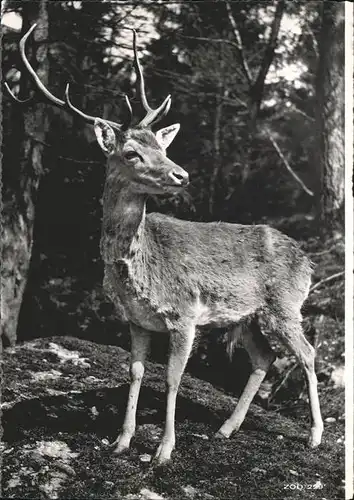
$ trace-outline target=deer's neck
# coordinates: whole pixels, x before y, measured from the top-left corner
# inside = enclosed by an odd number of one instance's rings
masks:
[[[143,253],[145,244],[146,195],[132,192],[126,184],[119,182],[112,185],[108,179],[105,187],[103,199],[103,219],[102,248],[104,260],[130,259],[138,256]]]

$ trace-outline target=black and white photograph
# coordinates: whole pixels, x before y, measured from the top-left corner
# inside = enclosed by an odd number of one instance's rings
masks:
[[[353,4],[344,1],[236,0],[195,1],[41,0],[7,0],[2,2],[1,173],[1,498],[30,499],[205,500],[349,500],[353,498],[353,60]]]

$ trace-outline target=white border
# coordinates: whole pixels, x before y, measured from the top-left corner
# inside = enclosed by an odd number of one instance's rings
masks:
[[[345,457],[345,471],[346,475],[345,492],[345,499],[349,500],[353,498],[353,409],[354,402],[353,397],[353,380],[354,376],[353,363],[353,357],[354,353],[353,346],[353,190],[352,182],[353,164],[353,6],[352,2],[346,1],[345,4],[345,231],[346,251],[345,266],[346,270],[345,291],[345,329],[346,333],[345,342],[345,417],[346,450]]]

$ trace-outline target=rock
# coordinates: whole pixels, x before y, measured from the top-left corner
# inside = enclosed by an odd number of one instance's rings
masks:
[[[198,438],[205,440],[209,440],[209,437],[208,436],[204,434],[200,434],[192,433],[191,435]]]
[[[103,382],[103,379],[95,377],[96,376],[89,375],[91,376],[87,376],[84,380],[86,380],[84,381],[89,383],[96,382]]]
[[[7,484],[7,488],[14,488],[21,485],[21,481],[19,477],[17,476],[15,476],[10,479]]]
[[[12,447],[7,449],[6,449],[2,451],[2,454],[5,455],[10,453],[15,449]]]
[[[40,484],[39,487],[40,491],[48,498],[53,499],[57,499],[59,496],[59,489],[67,479],[66,473],[58,472],[51,472],[48,481],[43,484]]]
[[[53,458],[60,458],[64,460],[77,457],[79,453],[73,453],[65,442],[59,441],[43,441],[41,442],[37,442],[37,453],[41,455],[47,456]]]
[[[71,476],[75,476],[76,474],[75,470],[72,467],[65,463],[60,461],[55,461],[54,464],[56,468],[62,471]]]
[[[184,492],[188,497],[193,499],[195,496],[197,492],[197,490],[193,487],[190,485],[185,486],[187,487],[182,487],[182,489]]]
[[[48,371],[32,372],[31,375],[35,382],[51,380],[55,380],[62,376],[62,374],[60,371],[52,369],[53,370]]]
[[[94,419],[95,418],[99,415],[99,413],[97,409],[96,406],[93,406],[90,411],[91,411],[91,413]]]
[[[344,365],[340,365],[335,368],[332,372],[330,377],[334,384],[334,388],[344,388],[345,386],[345,369]]]
[[[324,421],[328,423],[332,423],[336,422],[336,418],[332,417],[326,417]]]
[[[10,409],[13,405],[13,403],[11,402],[4,402],[0,404],[0,407],[3,411],[6,410]]]
[[[323,489],[323,485],[324,486],[322,482],[320,481],[322,480],[317,480],[313,485],[313,489]]]
[[[272,391],[273,384],[271,382],[267,381],[262,383],[258,391],[258,396],[263,400],[268,400],[269,397]]]
[[[34,451],[31,455],[31,457],[34,463],[35,468],[37,468],[37,469],[47,464],[47,460],[43,457],[44,456],[36,451]]]
[[[140,492],[141,498],[144,500],[164,500],[164,497],[152,491],[145,488],[143,488]]]
[[[86,358],[81,358],[78,352],[69,350],[53,342],[50,342],[47,351],[57,356],[61,364],[63,363],[70,362],[75,365],[79,365],[85,368],[90,368],[91,365],[86,361]]]
[[[252,474],[253,473],[262,474],[266,474],[266,470],[261,468],[255,467],[251,469]]]

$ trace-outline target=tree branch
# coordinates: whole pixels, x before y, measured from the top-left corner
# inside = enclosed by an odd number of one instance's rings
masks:
[[[319,256],[324,255],[331,252],[333,250],[337,247],[338,243],[338,242],[336,243],[328,249],[318,252],[307,252],[307,255],[312,256]]]
[[[87,165],[91,164],[102,165],[104,164],[104,161],[100,162],[101,161],[78,160],[74,158],[62,156],[60,155],[56,155],[56,158],[62,159],[68,161],[79,164],[83,164]],[[42,145],[45,147],[49,148],[53,148],[53,145],[47,143],[38,139],[32,135],[30,134],[26,134],[26,136],[32,140],[32,141]]]
[[[212,38],[196,36],[190,36],[178,34],[176,35],[181,38],[190,39],[198,41],[203,41],[207,42],[225,44],[229,45],[235,49],[238,50],[238,44],[230,40],[223,38]],[[243,73],[243,72],[238,69],[236,69],[238,75],[239,74],[242,79]]]
[[[299,365],[296,361],[290,368],[288,368],[285,374],[280,383],[274,390],[270,395],[268,399],[268,404],[273,400],[278,392],[285,384],[291,374]]]
[[[123,15],[117,20],[113,18],[114,22],[114,26],[116,26],[132,14],[134,10],[138,7],[138,4],[135,4],[127,13]],[[112,22],[111,24],[113,24]],[[113,34],[113,31],[112,32]]]
[[[265,81],[267,75],[274,56],[274,53],[277,43],[280,26],[283,14],[285,7],[285,0],[279,0],[277,4],[275,13],[272,25],[271,34],[264,55],[261,67],[255,82],[252,88],[252,94],[253,100],[256,105],[257,112],[260,106],[262,98]]]
[[[236,42],[223,38],[211,38],[199,36],[190,36],[179,34],[177,34],[178,37],[188,39],[199,41],[205,41],[207,42],[227,44],[237,49],[239,48],[238,44]]]
[[[194,91],[190,89],[194,88],[190,85],[185,86],[186,78],[181,78],[179,75],[172,71],[159,69],[160,70],[152,70],[152,74],[160,76],[166,76],[172,79],[175,90],[178,90],[179,92],[194,96],[210,97],[214,98],[217,92],[205,92],[197,89]],[[243,109],[246,110],[248,109],[247,103],[238,97],[227,97],[221,96],[220,99],[226,104],[239,110]],[[192,86],[196,86],[198,85],[195,81]]]
[[[342,271],[325,278],[318,282],[310,288],[309,293],[311,293],[318,288],[324,284],[345,274],[345,271]]]
[[[294,111],[300,114],[306,118],[308,120],[312,122],[315,122],[315,119],[309,115],[305,112],[303,111],[293,103],[292,108]]]
[[[234,18],[230,4],[227,0],[225,3],[228,17],[232,28],[236,43],[233,44],[236,48],[237,53],[242,70],[245,77],[250,88],[252,87],[252,75],[249,68],[247,61],[245,58],[243,45],[241,37],[235,18]]]
[[[314,194],[303,182],[292,169],[289,163],[281,151],[277,143],[274,138],[270,133],[268,130],[267,134],[271,142],[282,161],[287,169],[298,183],[299,183],[305,192],[311,196],[314,196]]]
[[[247,105],[241,100],[237,98],[231,98],[220,96],[220,100],[225,104],[231,107],[236,109],[238,113],[242,114],[242,116],[248,114]],[[175,85],[175,89],[184,94],[191,95],[189,96],[203,97],[207,98],[208,97],[215,98],[216,92],[206,92],[196,91],[194,92],[190,90],[190,88],[176,84]],[[240,116],[239,114],[236,116]]]

